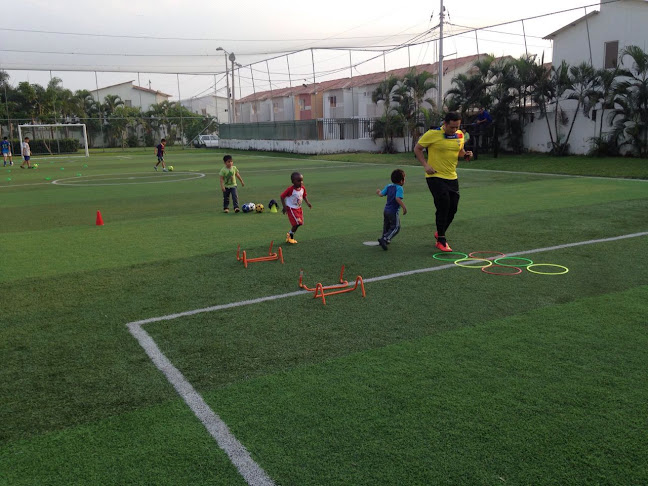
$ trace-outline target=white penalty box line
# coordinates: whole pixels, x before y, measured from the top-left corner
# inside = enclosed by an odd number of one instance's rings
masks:
[[[214,306],[131,322],[126,324],[130,332],[137,340],[156,367],[160,370],[220,447],[225,453],[249,486],[274,486],[274,482],[260,466],[254,461],[244,445],[239,442],[221,418],[214,412],[186,378],[162,352],[155,341],[142,327],[146,324],[173,320],[184,317],[238,307],[252,305],[307,294],[309,291],[302,290]],[[587,245],[610,242],[639,237],[648,236],[648,231],[607,238],[589,240],[505,254],[511,257],[545,252]],[[452,263],[364,279],[365,284],[457,267]]]

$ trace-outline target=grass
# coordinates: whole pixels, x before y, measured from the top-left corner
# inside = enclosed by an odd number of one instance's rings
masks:
[[[568,266],[567,275],[495,277],[473,269],[453,268],[369,283],[365,300],[356,293],[331,297],[325,306],[305,295],[145,325],[155,341],[277,484],[642,484],[648,482],[648,442],[644,435],[648,394],[645,304],[648,293],[647,236],[524,255],[534,261]],[[291,170],[302,170],[313,208],[305,211],[306,224],[297,234],[300,245],[284,248],[286,263],[254,263],[245,271],[234,257],[238,243],[253,256],[266,253],[269,241],[282,242],[287,223],[281,214],[222,215],[217,172],[223,164],[215,151],[180,150],[169,153],[174,174],[154,174],[151,154],[130,153],[125,160],[108,153],[81,159],[42,161],[39,170],[12,171],[12,181],[0,180],[3,208],[0,214],[0,283],[0,351],[4,365],[0,372],[0,484],[245,484],[234,467],[126,329],[127,322],[296,290],[300,268],[307,284],[334,282],[343,263],[349,280],[360,273],[365,279],[444,264],[432,258],[433,205],[418,167],[406,168],[405,200],[410,210],[388,252],[361,243],[378,238],[383,200],[374,197],[375,188],[385,184],[396,157],[354,154],[324,158],[234,153],[246,183],[240,198],[266,204],[288,185]],[[619,158],[614,179],[542,175],[548,162],[562,165],[564,172],[586,170],[603,177],[607,168],[573,157],[545,161],[531,157],[523,174],[512,168],[523,162],[505,158],[471,164],[511,164],[509,169],[460,171],[462,198],[450,241],[456,250],[513,252],[647,231],[648,185],[637,177],[634,162]],[[73,185],[53,185],[44,177],[60,178],[63,173]],[[94,226],[95,211],[101,209],[106,225]],[[172,183],[144,184],[150,175]],[[206,174],[200,179],[180,180],[194,173]],[[108,178],[122,185],[104,186]]]

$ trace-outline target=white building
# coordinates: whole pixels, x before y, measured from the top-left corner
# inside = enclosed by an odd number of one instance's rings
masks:
[[[599,11],[593,11],[545,37],[553,41],[553,66],[557,67],[564,61],[572,67],[584,62],[590,64],[596,69],[613,69],[619,60],[619,55],[626,46],[635,45],[648,52],[648,36],[646,32],[648,25],[648,0],[622,0],[612,3],[601,3]],[[600,120],[596,120],[596,106],[588,118],[579,112],[569,141],[570,153],[586,154],[590,147],[589,139],[598,136]],[[551,149],[546,121],[537,117],[534,122],[527,125],[525,129],[525,146],[532,150],[545,152]],[[571,119],[575,114],[575,101],[562,101],[560,105]],[[570,125],[559,127],[559,135],[565,136]],[[610,127],[604,118],[603,129],[604,134]],[[553,120],[554,109],[548,115]],[[553,131],[553,121],[551,125]]]
[[[124,102],[124,106],[131,107],[139,107],[142,112],[148,111],[153,104],[158,104],[171,98],[171,95],[154,90],[133,85],[134,80],[97,89],[91,91],[96,100],[103,102],[108,95],[116,95]]]
[[[219,123],[228,123],[228,101],[226,97],[217,96],[212,94],[213,95],[208,95],[181,100],[181,105],[194,113],[204,116],[210,116],[216,118]]]

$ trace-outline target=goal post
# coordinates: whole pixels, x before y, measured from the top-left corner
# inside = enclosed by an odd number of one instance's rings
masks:
[[[82,156],[89,157],[87,130],[85,124],[43,124],[35,125],[27,124],[18,126],[18,133],[21,156],[22,154],[22,143],[25,137],[30,137],[30,147],[32,155],[67,156]],[[84,155],[78,153],[79,148],[83,149]]]

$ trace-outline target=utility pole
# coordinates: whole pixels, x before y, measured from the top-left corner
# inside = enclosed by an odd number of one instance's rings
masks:
[[[226,95],[227,101],[228,123],[232,123],[230,97],[229,76],[227,52],[222,47],[218,47],[215,51],[223,51],[225,56],[226,82],[226,91],[227,89]]]
[[[236,100],[235,95],[235,79],[234,66],[236,57],[234,53],[230,53],[229,58],[231,62],[232,88],[232,119],[233,123],[236,123],[236,109],[235,104]]]
[[[440,22],[439,29],[440,27],[439,50],[438,73],[438,85],[437,108],[440,113],[442,111],[443,91],[443,36],[444,14],[444,9],[443,0],[440,0]]]

